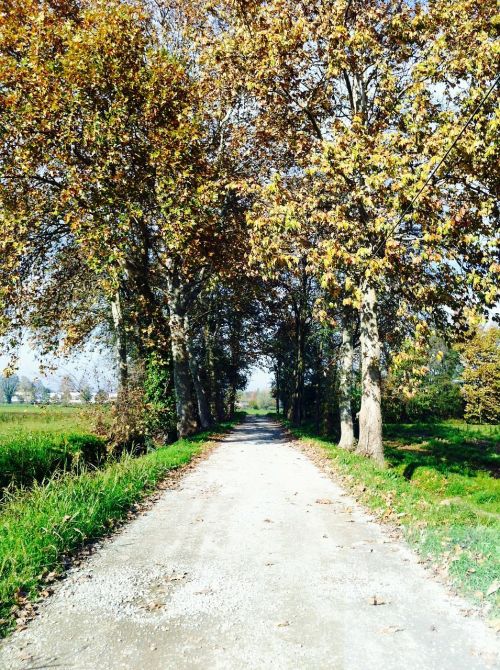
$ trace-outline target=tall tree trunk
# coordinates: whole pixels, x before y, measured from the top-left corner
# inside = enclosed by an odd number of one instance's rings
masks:
[[[238,380],[238,373],[241,355],[241,324],[238,316],[235,316],[231,330],[230,345],[231,359],[229,373],[229,389],[227,402],[228,410],[228,417],[231,418],[235,414],[236,407]]]
[[[120,393],[126,390],[128,382],[127,340],[126,335],[120,291],[118,289],[111,304],[111,308],[116,342],[116,351],[118,368],[119,388]]]
[[[305,355],[305,331],[304,324],[300,316],[297,322],[298,331],[297,332],[297,347],[295,367],[295,375],[294,390],[292,396],[291,419],[295,425],[301,425],[303,417],[303,393],[304,389]]]
[[[187,335],[187,347],[189,359],[189,366],[192,378],[196,396],[201,428],[206,429],[213,425],[213,420],[204,386],[201,378],[199,365],[194,351],[192,345],[192,340],[190,335],[189,322],[186,314],[185,320],[185,324]]]
[[[280,366],[278,362],[275,369],[276,391],[276,396],[275,400],[276,410],[278,417],[280,413],[280,401],[281,381]]]
[[[295,425],[299,425],[303,422],[304,406],[304,386],[305,364],[305,350],[307,329],[308,289],[308,283],[306,269],[306,258],[305,256],[300,259],[301,274],[298,301],[294,306],[296,330],[296,358],[294,388],[292,396],[291,419]]]
[[[377,316],[377,298],[375,288],[365,280],[361,286],[362,300],[360,318],[360,330],[362,377],[362,390],[361,407],[359,415],[359,439],[357,449],[358,453],[368,456],[381,465],[384,464],[382,433],[381,392],[381,373],[380,369],[381,355],[381,346],[378,329]]]
[[[224,420],[224,401],[220,383],[217,377],[216,360],[213,344],[213,338],[207,325],[204,330],[204,335],[207,357],[207,368],[210,384],[210,397],[214,415],[219,422]]]
[[[195,408],[192,400],[191,389],[191,378],[189,364],[189,357],[187,345],[187,334],[185,324],[185,309],[182,282],[179,277],[172,273],[169,278],[169,301],[171,342],[177,417],[177,428],[180,438],[194,434],[198,428]]]
[[[342,341],[339,371],[339,406],[341,435],[338,446],[345,449],[352,450],[354,446],[354,429],[352,413],[352,379],[353,357],[354,353],[353,346],[353,340],[352,323],[349,322],[349,316],[345,316],[343,321],[342,334]]]
[[[316,387],[315,410],[315,431],[319,434],[320,430],[323,395],[322,381],[323,371],[323,343],[320,341],[316,363],[316,372],[317,376]]]

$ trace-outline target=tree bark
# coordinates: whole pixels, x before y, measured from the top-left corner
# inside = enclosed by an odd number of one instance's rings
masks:
[[[119,386],[119,392],[126,391],[128,381],[127,341],[124,321],[120,291],[116,291],[114,299],[111,303],[111,309],[114,327],[116,342],[116,351],[118,368]]]
[[[189,361],[189,366],[196,396],[201,428],[208,429],[213,425],[213,420],[204,386],[201,378],[199,365],[194,351],[193,350],[191,337],[189,333],[189,321],[186,314],[185,321],[185,326],[187,334],[187,346]]]
[[[362,377],[362,390],[361,407],[359,415],[359,440],[356,452],[368,456],[381,465],[384,464],[382,433],[381,392],[381,373],[380,369],[381,349],[377,319],[377,298],[375,288],[365,280],[361,286],[362,300],[360,318],[360,330]]]
[[[307,330],[307,286],[306,261],[304,257],[301,262],[302,273],[298,303],[295,307],[296,343],[296,356],[294,390],[292,395],[291,420],[296,426],[301,425],[304,413],[304,386],[305,364],[305,350]]]
[[[341,435],[338,446],[348,450],[352,450],[354,446],[354,429],[352,413],[352,380],[353,354],[354,356],[352,325],[345,316],[342,330],[342,340],[339,375],[339,406]]]
[[[298,426],[302,423],[303,415],[303,398],[304,382],[305,362],[304,358],[305,352],[305,338],[304,325],[300,316],[297,322],[297,349],[295,369],[295,378],[294,389],[292,397],[291,419],[294,424]]]
[[[275,369],[276,391],[276,396],[275,400],[276,412],[279,417],[280,414],[280,401],[281,383],[280,366],[277,362]]]
[[[232,326],[230,341],[230,349],[231,355],[229,371],[229,386],[227,402],[228,412],[228,418],[232,418],[234,416],[236,409],[237,392],[238,382],[238,372],[241,354],[241,324],[238,316],[235,316]]]
[[[225,416],[224,405],[224,401],[221,386],[219,380],[217,379],[216,358],[213,345],[213,339],[208,327],[207,325],[204,329],[204,336],[207,355],[207,369],[210,382],[210,395],[213,412],[219,422],[224,420]]]
[[[185,309],[182,283],[179,277],[172,272],[169,278],[169,301],[171,342],[177,417],[177,428],[179,437],[183,438],[196,432],[198,427],[195,408],[192,400],[191,389],[191,377],[189,365],[189,357],[187,345],[187,335],[185,323]]]

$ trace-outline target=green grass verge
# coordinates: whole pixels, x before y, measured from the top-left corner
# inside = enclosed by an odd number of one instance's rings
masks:
[[[331,459],[333,468],[356,498],[383,520],[400,524],[408,541],[444,576],[448,577],[460,592],[476,603],[482,603],[491,619],[500,616],[500,590],[488,593],[500,577],[500,480],[494,476],[498,471],[498,431],[486,431],[482,428],[464,430],[462,425],[444,424],[387,425],[386,456],[388,469],[381,469],[367,459],[339,448],[328,439],[319,437],[306,429],[289,428],[295,436],[321,449]]]
[[[104,440],[93,434],[90,428],[89,418],[81,408],[52,405],[41,406],[23,405],[0,405],[0,489],[30,486],[35,481],[40,482],[60,471],[78,470],[83,465],[100,465],[106,457]],[[0,499],[4,492],[0,490]]]
[[[24,487],[32,485],[36,481],[41,482],[58,471],[66,471],[78,469],[85,465],[99,465],[106,456],[105,441],[95,435],[78,433],[62,434],[26,433],[17,438],[5,439],[0,439],[0,488],[11,487]],[[0,490],[0,499],[2,494]]]
[[[79,549],[86,541],[104,536],[116,522],[124,518],[132,505],[153,490],[169,471],[185,464],[201,451],[203,443],[216,433],[230,428],[234,424],[226,423],[218,426],[212,431],[199,434],[188,440],[183,440],[135,458],[128,455],[100,470],[88,471],[77,475],[67,474],[43,485],[37,484],[28,492],[15,493],[3,506],[0,517],[0,634],[5,635],[13,624],[12,608],[22,599],[35,599],[43,582],[43,575],[48,571],[62,570],[64,556]]]

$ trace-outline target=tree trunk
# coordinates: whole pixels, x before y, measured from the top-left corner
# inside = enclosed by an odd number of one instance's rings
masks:
[[[276,391],[276,396],[275,400],[276,410],[277,415],[279,416],[280,412],[280,393],[281,389],[280,384],[280,368],[279,364],[277,364],[275,369]]]
[[[303,399],[304,383],[305,361],[305,324],[301,314],[299,314],[296,323],[297,332],[296,334],[297,346],[295,368],[295,373],[294,390],[292,395],[291,420],[294,424],[298,426],[302,423],[303,417]]]
[[[321,425],[321,421],[323,394],[322,384],[323,368],[323,345],[321,341],[320,343],[316,363],[316,373],[317,377],[316,386],[315,411],[315,430],[318,435],[320,433]]]
[[[118,367],[119,388],[119,392],[123,392],[126,388],[128,383],[127,341],[120,292],[117,291],[114,299],[111,303],[111,309],[114,327],[116,342],[116,351]]]
[[[339,402],[340,424],[341,431],[339,447],[349,450],[352,450],[354,446],[354,429],[352,413],[352,378],[353,356],[354,352],[353,347],[353,340],[352,325],[345,316],[342,331],[342,342],[339,375]]]
[[[189,331],[189,323],[187,315],[185,318],[185,325],[187,336],[187,348],[189,360],[189,366],[195,391],[201,427],[206,430],[213,425],[213,420],[204,386],[201,378],[199,365],[194,351],[193,350],[191,337]]]
[[[359,415],[359,440],[356,452],[368,456],[381,465],[384,465],[382,434],[381,395],[381,373],[380,369],[381,347],[378,330],[377,315],[377,298],[375,289],[365,281],[362,286],[362,300],[360,316],[360,327],[362,387],[361,409]]]
[[[191,394],[191,380],[187,342],[187,336],[185,324],[185,309],[182,291],[182,283],[178,277],[171,275],[169,279],[169,302],[170,320],[171,342],[177,417],[177,430],[181,438],[188,436],[196,432],[198,428],[195,409]]]
[[[207,325],[204,330],[204,336],[207,355],[207,369],[210,382],[210,396],[212,403],[213,412],[219,422],[224,420],[224,401],[220,383],[217,378],[216,362],[212,336]]]
[[[230,347],[231,357],[229,371],[229,389],[227,402],[228,410],[228,418],[232,418],[234,416],[236,407],[238,380],[238,373],[241,355],[241,338],[242,332],[240,320],[237,315],[236,315],[232,324],[230,342]]]

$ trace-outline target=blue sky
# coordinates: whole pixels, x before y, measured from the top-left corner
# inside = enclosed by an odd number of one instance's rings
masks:
[[[19,367],[18,374],[26,376],[32,379],[40,379],[52,390],[58,390],[59,384],[62,377],[69,374],[78,379],[83,378],[92,386],[98,385],[106,388],[114,385],[114,374],[111,369],[109,355],[104,355],[89,347],[85,352],[57,362],[56,368],[53,372],[40,375],[39,364],[34,352],[28,344],[23,344],[19,350]],[[250,369],[247,390],[265,389],[271,387],[272,377],[269,372],[257,367]],[[0,355],[0,374],[8,362],[8,358]]]

